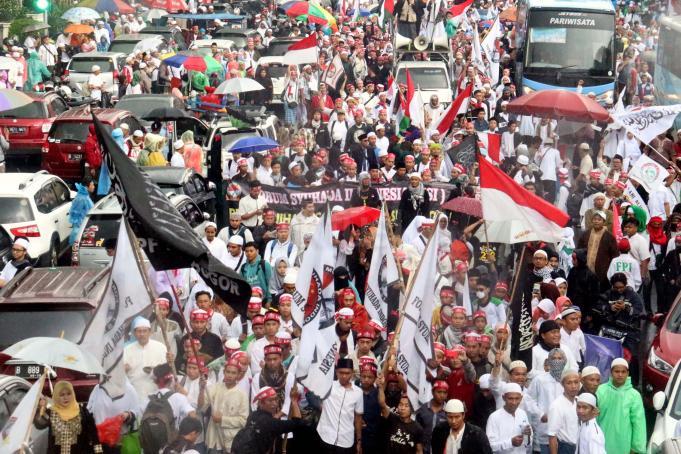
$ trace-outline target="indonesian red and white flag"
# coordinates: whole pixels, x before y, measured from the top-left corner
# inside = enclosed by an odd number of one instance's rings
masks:
[[[465,1],[461,3],[455,4],[450,8],[448,12],[450,12],[454,17],[455,18],[465,13],[468,9],[473,3],[473,0],[465,0]]]
[[[479,146],[482,150],[483,147],[487,152],[488,157],[498,164],[500,164],[503,158],[500,152],[501,144],[501,134],[492,133],[488,132],[478,132]]]
[[[284,61],[288,64],[297,64],[318,63],[318,54],[317,39],[315,34],[311,34],[307,37],[290,45],[284,57]]]
[[[478,157],[480,172],[480,182],[483,218],[488,221],[514,221],[521,224],[522,228],[535,233],[538,241],[556,242],[562,238],[562,230],[567,224],[570,218],[567,214],[543,199],[531,193],[517,183],[509,176],[483,157]]]
[[[457,97],[442,114],[432,123],[432,129],[436,129],[443,135],[447,133],[451,126],[455,121],[458,114],[465,113],[467,112],[471,95],[472,94],[473,84],[469,84]]]

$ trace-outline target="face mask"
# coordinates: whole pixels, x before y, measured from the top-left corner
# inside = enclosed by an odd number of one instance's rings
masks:
[[[484,298],[485,296],[485,292],[483,291],[477,291],[476,293],[476,297],[480,299]]]

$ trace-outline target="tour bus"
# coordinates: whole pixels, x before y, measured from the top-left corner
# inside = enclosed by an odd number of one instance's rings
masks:
[[[547,89],[577,90],[578,82],[583,80],[582,93],[586,94],[593,92],[601,104],[612,104],[615,87],[615,12],[611,0],[519,0],[516,33],[516,47],[518,51],[516,71],[516,82],[524,94]]]
[[[681,16],[662,17],[660,26],[658,42],[657,55],[654,72],[654,82],[657,103],[662,105],[677,104],[681,102],[681,61],[678,52],[681,47]]]

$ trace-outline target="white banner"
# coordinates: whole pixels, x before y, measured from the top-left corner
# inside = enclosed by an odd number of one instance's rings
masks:
[[[627,180],[625,189],[624,190],[624,195],[628,197],[630,202],[635,205],[642,209],[646,212],[648,220],[650,219],[650,215],[649,210],[646,204],[636,189],[633,185],[630,180]]]
[[[323,75],[322,79],[325,84],[333,89],[337,89],[337,84],[340,78],[343,73],[343,68],[342,61],[340,57],[340,53],[338,53],[329,64],[326,70]]]
[[[642,185],[646,190],[649,193],[657,190],[669,173],[665,168],[650,158],[646,155],[641,155],[629,172],[629,178],[633,179]]]
[[[102,365],[109,378],[101,386],[111,399],[117,399],[125,393],[125,375],[123,361],[125,337],[134,318],[144,311],[151,303],[140,265],[135,256],[132,244],[126,228],[127,221],[123,217],[119,230],[116,250],[107,289],[94,317],[83,336],[81,346],[101,360]]]
[[[660,105],[639,109],[622,112],[611,113],[611,117],[623,127],[634,134],[638,139],[647,144],[658,135],[664,132],[671,127],[676,117],[681,111],[681,104],[677,104],[665,106]]]
[[[326,398],[330,391],[334,376],[336,358],[339,346],[339,341],[335,331],[334,271],[335,257],[332,240],[331,217],[328,211],[317,227],[308,249],[310,252],[305,254],[296,281],[296,289],[293,295],[292,316],[296,324],[302,328],[296,375],[298,381],[322,399]]]
[[[367,282],[364,305],[371,319],[379,320],[383,327],[387,328],[388,316],[388,306],[387,302],[388,294],[388,287],[399,280],[399,276],[397,266],[392,251],[387,233],[385,214],[385,210],[382,210],[378,225]],[[385,330],[382,335],[385,339]]]
[[[426,380],[427,361],[433,358],[433,343],[431,327],[433,310],[435,306],[435,289],[438,261],[439,227],[435,231],[425,250],[416,275],[407,296],[399,338],[399,347],[397,357],[397,367],[403,374],[407,383],[407,390],[410,401],[414,408],[418,408],[432,398],[431,385]]]
[[[26,436],[33,427],[33,421],[38,401],[44,385],[44,374],[40,379],[36,381],[25,395],[5,424],[0,434],[0,452],[7,453],[13,453],[20,450],[24,444]]]

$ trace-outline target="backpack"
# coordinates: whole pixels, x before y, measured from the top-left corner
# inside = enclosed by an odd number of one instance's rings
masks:
[[[257,424],[254,418],[249,417],[244,427],[238,431],[233,440],[232,445],[232,452],[244,454],[259,453],[258,439],[260,434],[257,428]]]
[[[162,395],[158,393],[149,396],[149,402],[143,414],[140,425],[139,432],[140,436],[139,438],[140,444],[144,452],[151,453],[157,453],[166,446],[169,442],[175,438],[176,434],[174,413],[168,399],[175,393],[168,392]]]
[[[291,253],[293,248],[293,243],[289,241],[289,245],[287,247],[287,254],[286,258],[288,259],[288,255],[289,257]],[[272,241],[270,244],[270,255],[273,253],[275,245],[276,245],[276,240],[272,240]],[[264,270],[264,264],[263,266],[263,272]]]

